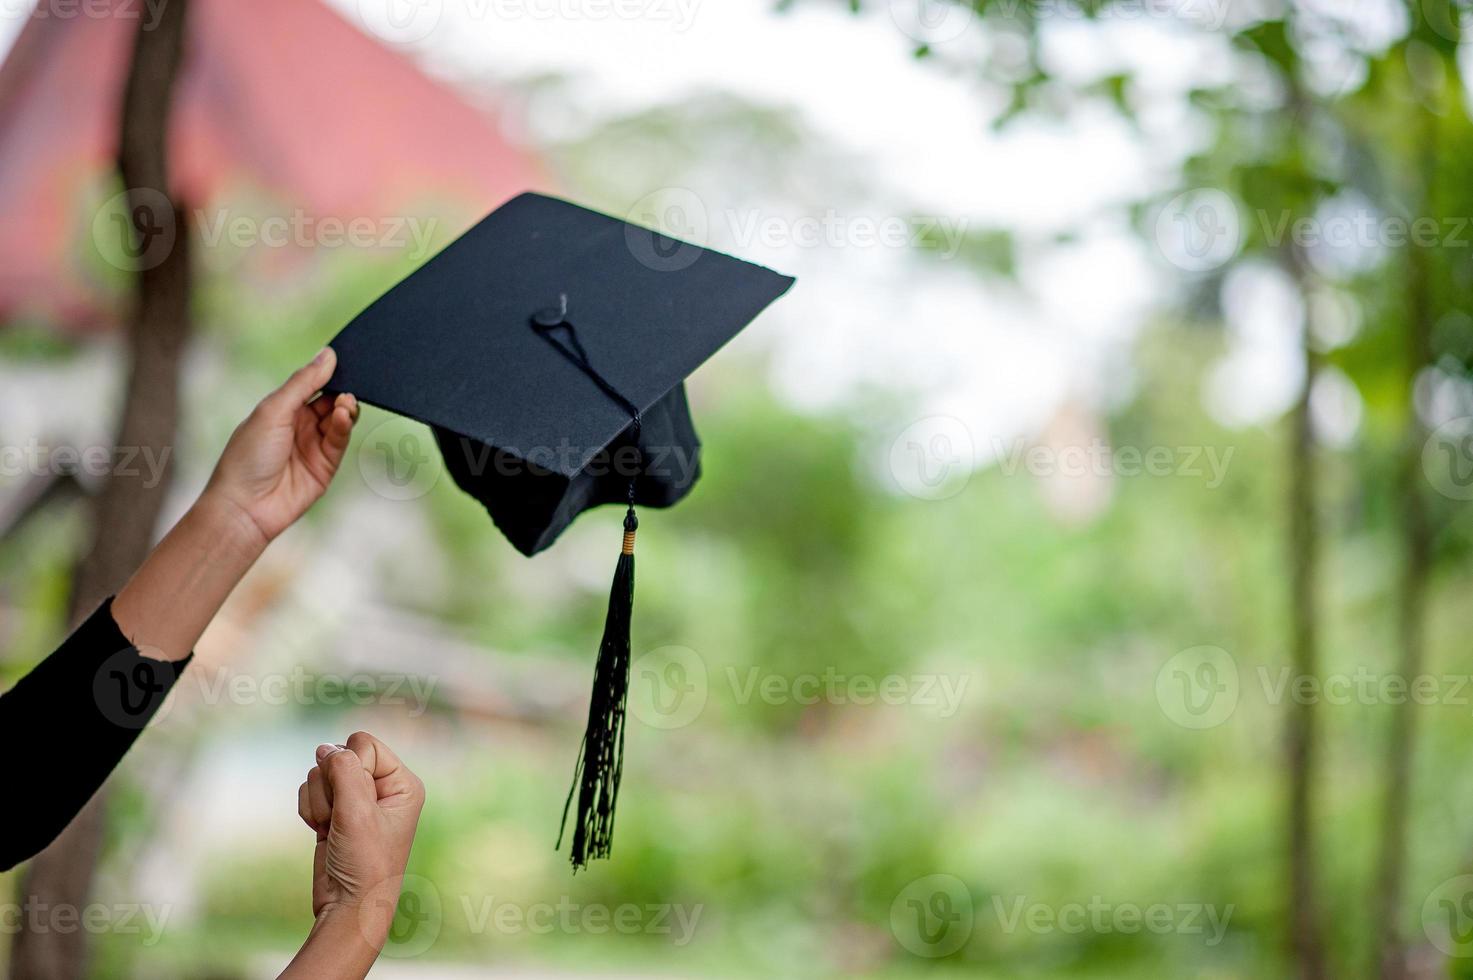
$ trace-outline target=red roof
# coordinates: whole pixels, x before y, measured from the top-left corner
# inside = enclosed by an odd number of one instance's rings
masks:
[[[469,105],[450,89],[426,76],[407,58],[380,45],[317,0],[191,0],[186,45],[170,134],[172,192],[189,208],[218,207],[229,201],[250,200],[249,213],[381,222],[404,216],[457,215],[466,223],[540,179],[529,153],[506,139],[492,114]],[[0,316],[35,314],[73,326],[112,323],[109,294],[88,243],[99,204],[121,188],[106,181],[114,168],[121,95],[135,31],[150,6],[133,0],[90,0],[64,12],[44,2],[26,25],[0,71],[0,199],[6,202],[0,222]]]

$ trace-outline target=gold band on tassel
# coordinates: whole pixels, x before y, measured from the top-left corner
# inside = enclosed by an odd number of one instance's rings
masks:
[[[625,530],[623,539],[622,552],[625,556],[634,554],[634,545],[636,532],[632,530]]]

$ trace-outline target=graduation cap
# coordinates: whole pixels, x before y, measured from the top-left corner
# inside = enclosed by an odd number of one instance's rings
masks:
[[[482,503],[511,544],[528,557],[550,546],[579,514],[602,503],[625,505],[624,533],[596,667],[588,721],[563,819],[577,795],[571,857],[575,870],[609,853],[621,767],[629,671],[636,506],[668,507],[688,494],[699,474],[699,448],[684,391],[683,380],[794,283],[788,276],[550,197],[526,192],[503,205],[360,313],[332,341],[338,365],[328,387],[429,425],[455,483]]]

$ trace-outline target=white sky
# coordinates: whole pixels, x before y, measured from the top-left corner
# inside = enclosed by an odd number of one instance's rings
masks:
[[[513,84],[554,73],[568,77],[563,106],[537,106],[528,124],[564,139],[587,127],[712,91],[798,115],[820,153],[796,155],[780,189],[736,179],[742,161],[715,160],[680,181],[705,212],[708,243],[799,276],[799,285],[760,322],[758,336],[772,351],[774,389],[794,405],[808,409],[841,408],[861,386],[888,386],[912,395],[913,416],[894,420],[896,430],[927,414],[952,415],[966,425],[982,464],[993,445],[1035,432],[1067,396],[1091,402],[1117,394],[1119,354],[1153,310],[1169,304],[1182,280],[1159,252],[1127,226],[1123,206],[1173,189],[1181,160],[1207,135],[1182,97],[1191,85],[1225,78],[1232,58],[1222,37],[1191,22],[1156,16],[1113,17],[1091,25],[1063,15],[1046,19],[1042,51],[1050,69],[1078,83],[1130,67],[1137,72],[1138,131],[1100,104],[1069,107],[1058,122],[1029,117],[1000,135],[987,126],[1000,103],[998,90],[947,64],[1005,66],[1017,57],[1017,39],[956,13],[931,32],[936,60],[917,61],[906,0],[854,17],[842,4],[811,0],[780,16],[763,0],[327,0],[355,24],[410,53],[435,74],[483,87],[489,79]],[[1223,368],[1205,404],[1223,420],[1248,424],[1282,408],[1282,382],[1294,375],[1293,317],[1270,298],[1238,304],[1254,311],[1254,325],[1234,332],[1234,364]],[[859,240],[861,224],[920,215],[953,229],[1007,227],[1024,245],[1018,284],[991,283],[960,264]],[[828,216],[839,231],[814,244],[797,241],[796,218]],[[775,222],[784,235],[733,240],[748,219]],[[22,21],[9,7],[0,7],[0,41]],[[1240,387],[1232,379],[1263,373],[1275,383]],[[1247,277],[1242,289],[1272,288],[1271,279]],[[826,170],[837,159],[850,169],[837,180]],[[1051,242],[1061,231],[1074,235],[1064,247]],[[810,188],[805,200],[794,200],[792,187]],[[1197,0],[1199,10],[1212,13],[1212,0]]]
[[[987,125],[1000,105],[998,89],[946,65],[1015,57],[1016,40],[966,16],[941,24],[930,63],[913,58],[904,0],[861,16],[816,0],[777,15],[766,2],[651,0],[331,0],[343,13],[446,77],[515,82],[557,73],[573,81],[562,90],[572,107],[554,112],[556,135],[715,91],[798,115],[815,140],[836,150],[814,158],[851,162],[844,180],[792,178],[763,201],[760,188],[724,186],[719,165],[682,181],[706,209],[708,243],[797,275],[800,281],[757,328],[772,348],[774,387],[800,408],[839,408],[861,387],[891,386],[913,395],[914,417],[946,413],[965,423],[981,464],[995,444],[1037,431],[1066,396],[1092,401],[1111,394],[1110,366],[1153,309],[1172,300],[1177,280],[1170,267],[1126,225],[1123,206],[1173,188],[1181,160],[1206,136],[1182,97],[1190,86],[1226,77],[1231,56],[1222,38],[1195,25],[1158,17],[1120,17],[1092,25],[1061,16],[1046,23],[1043,56],[1054,71],[1080,83],[1131,67],[1139,73],[1140,132],[1102,105],[1076,107],[1057,123],[1029,117],[1000,136]],[[991,284],[966,268],[899,248],[861,246],[845,233],[817,245],[734,240],[725,210],[783,219],[834,212],[842,228],[865,218],[928,215],[955,228],[1007,227],[1025,244],[1020,285]],[[1257,360],[1295,357],[1283,325],[1264,324],[1241,340]],[[1232,421],[1245,421],[1280,406],[1235,404]],[[793,184],[818,188],[810,201],[789,200]],[[1064,248],[1048,244],[1061,231],[1078,237]],[[864,188],[863,199],[846,199],[851,177]],[[816,166],[799,155],[792,167]]]

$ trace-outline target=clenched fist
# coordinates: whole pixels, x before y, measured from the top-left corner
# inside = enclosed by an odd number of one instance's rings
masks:
[[[345,745],[324,744],[316,749],[317,764],[299,789],[299,814],[317,834],[313,883],[313,913],[319,919],[338,912],[356,915],[369,941],[381,945],[390,925],[425,795],[423,782],[380,740],[361,731],[349,737]]]

